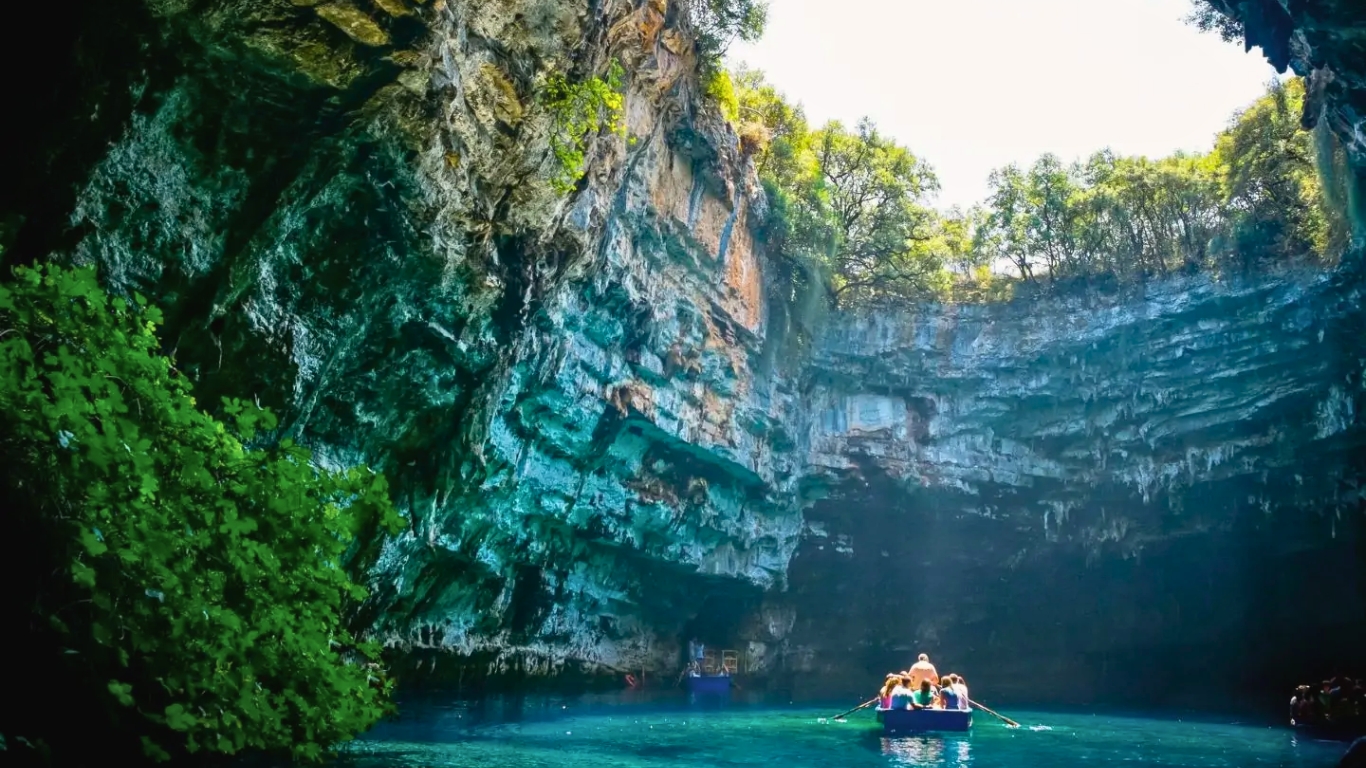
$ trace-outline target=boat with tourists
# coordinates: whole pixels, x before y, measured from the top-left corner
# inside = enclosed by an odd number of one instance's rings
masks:
[[[740,670],[740,654],[734,650],[721,650],[718,655],[716,649],[707,647],[696,641],[690,641],[689,646],[689,661],[679,678],[688,692],[694,694],[726,694],[731,691],[733,678]]]
[[[1020,727],[1018,723],[970,699],[965,679],[955,672],[941,676],[930,662],[927,655],[922,653],[915,664],[907,671],[890,673],[876,697],[832,719],[839,721],[846,715],[876,704],[876,717],[886,736],[920,732],[965,732],[971,729],[974,707],[1012,727]]]
[[[973,713],[969,710],[956,710],[925,708],[919,709],[886,709],[878,708],[876,712],[878,722],[882,724],[884,735],[889,735],[920,732],[965,732],[971,729]]]
[[[1366,679],[1357,680],[1351,677],[1336,676],[1316,686],[1305,684],[1297,687],[1290,701],[1289,722],[1293,730],[1302,737],[1312,739],[1350,741],[1366,735]]]

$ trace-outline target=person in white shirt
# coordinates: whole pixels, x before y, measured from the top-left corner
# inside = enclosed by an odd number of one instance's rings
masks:
[[[932,685],[937,684],[940,678],[933,664],[929,662],[927,654],[920,653],[917,662],[909,669],[910,683],[911,690],[917,690],[920,686],[921,682],[926,680],[930,681]]]
[[[967,710],[971,708],[969,697],[968,689],[962,677],[956,673],[951,673],[950,677],[953,681],[952,686],[958,695],[960,709]]]

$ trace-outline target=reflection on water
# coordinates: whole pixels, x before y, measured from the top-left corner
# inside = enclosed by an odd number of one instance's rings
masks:
[[[884,738],[880,739],[882,753],[893,759],[892,765],[923,767],[927,766],[959,768],[970,765],[971,747],[969,739],[965,737],[945,738],[927,735],[923,736],[896,738]]]

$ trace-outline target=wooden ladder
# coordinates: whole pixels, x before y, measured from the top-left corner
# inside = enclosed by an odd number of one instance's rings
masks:
[[[732,675],[738,674],[739,670],[739,655],[737,650],[723,650],[721,654],[721,667]]]

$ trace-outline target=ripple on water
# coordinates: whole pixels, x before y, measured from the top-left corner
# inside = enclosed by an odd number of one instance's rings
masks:
[[[650,707],[598,707],[558,704],[515,722],[491,722],[465,707],[423,708],[351,745],[338,763],[349,768],[739,768],[939,766],[961,768],[1019,768],[1041,766],[1060,768],[1134,765],[1191,768],[1252,768],[1256,766],[1283,766],[1287,768],[1331,768],[1345,748],[1344,744],[1300,740],[1284,729],[1152,718],[1011,711],[1025,727],[1011,730],[979,714],[970,734],[882,739],[871,714],[854,715],[845,723],[818,722],[829,710],[759,707],[693,709]]]

